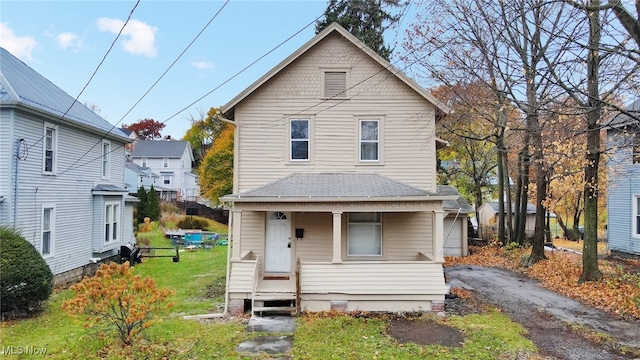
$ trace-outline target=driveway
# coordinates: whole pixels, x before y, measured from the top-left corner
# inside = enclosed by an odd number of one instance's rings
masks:
[[[623,353],[625,348],[634,348],[636,353],[640,352],[640,321],[623,321],[599,310],[586,306],[579,302],[539,286],[537,281],[526,277],[521,274],[501,269],[464,265],[444,269],[452,287],[466,288],[475,291],[474,295],[479,297],[482,302],[490,304],[500,309],[513,320],[521,324],[528,332],[527,336],[536,344],[541,355],[551,359],[591,359],[595,360],[616,359],[632,359],[636,357]],[[607,335],[613,340],[604,344],[596,344],[579,333],[580,328]]]

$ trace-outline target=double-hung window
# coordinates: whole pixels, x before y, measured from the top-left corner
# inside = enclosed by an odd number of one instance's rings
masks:
[[[117,202],[108,202],[105,204],[104,221],[104,240],[105,244],[112,242],[118,242],[119,238],[118,231],[119,231],[120,211],[120,204]]]
[[[103,140],[102,145],[102,178],[107,180],[110,176],[110,164],[111,148],[111,144],[109,141]]]
[[[52,255],[53,251],[54,235],[55,207],[51,204],[42,204],[41,231],[41,240],[40,253],[44,256]]]
[[[632,212],[632,236],[635,238],[640,238],[640,195],[634,195],[633,197]]]
[[[169,162],[168,158],[163,158],[163,167],[166,168],[168,167],[168,160]]]
[[[56,174],[57,150],[57,130],[54,124],[45,123],[44,129],[43,146],[43,172],[46,174]]]
[[[310,134],[309,127],[309,119],[292,119],[290,122],[290,159],[293,161],[309,161]]]
[[[348,256],[382,256],[381,219],[381,213],[350,213],[348,225]]]
[[[166,185],[171,185],[171,183],[172,175],[162,175],[163,180],[163,184]]]
[[[144,167],[147,167],[147,158],[142,158],[141,163],[143,164],[140,166]]]
[[[378,162],[380,159],[379,120],[359,120],[359,158],[361,162]]]

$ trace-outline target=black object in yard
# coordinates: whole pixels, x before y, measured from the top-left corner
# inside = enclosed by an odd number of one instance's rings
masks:
[[[123,262],[129,261],[130,265],[134,265],[134,264],[142,262],[142,255],[139,248],[133,244],[128,244],[125,246],[121,246],[120,251],[120,263],[125,263]]]

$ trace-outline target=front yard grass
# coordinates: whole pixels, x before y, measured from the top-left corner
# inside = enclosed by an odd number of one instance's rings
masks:
[[[246,323],[239,318],[207,321],[184,320],[182,316],[187,315],[222,312],[227,254],[227,246],[216,246],[209,250],[181,251],[179,263],[173,262],[172,258],[148,258],[135,266],[135,274],[154,277],[159,287],[169,287],[177,292],[171,300],[176,304],[163,321],[146,329],[142,339],[131,346],[123,347],[115,338],[102,336],[94,330],[88,331],[60,309],[62,302],[74,295],[70,290],[59,289],[54,292],[44,312],[33,318],[0,322],[0,346],[4,353],[3,358],[30,358],[28,353],[18,354],[16,350],[28,347],[46,349],[47,357],[55,359],[235,359],[249,359],[245,354],[238,354],[234,349],[243,341],[262,334],[246,332]],[[455,358],[500,359],[521,358],[535,353],[535,346],[524,337],[522,328],[497,311],[489,311],[485,313],[463,316],[452,316],[439,320],[427,315],[414,321],[435,321],[458,328],[466,334],[463,347],[450,348],[436,345],[401,344],[386,334],[388,319],[383,316],[352,316],[345,314],[305,314],[298,319],[298,325],[290,355],[302,359],[327,359],[331,358],[350,359],[411,359],[418,358],[451,359]],[[169,247],[171,243],[160,230],[139,236],[148,237],[151,247]],[[271,359],[269,355],[263,354],[253,359]]]

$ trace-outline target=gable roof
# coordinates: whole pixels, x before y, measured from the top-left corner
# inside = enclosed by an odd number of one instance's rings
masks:
[[[432,193],[376,174],[330,173],[295,173],[259,188],[240,193],[228,195],[220,199],[224,201],[243,202],[292,202],[337,201],[384,201],[451,200],[455,198],[449,194]]]
[[[473,211],[473,207],[462,197],[455,187],[448,185],[437,185],[437,193],[445,195],[452,195],[458,197],[454,200],[445,200],[443,203],[443,209],[448,210],[460,211],[460,213],[469,213]]]
[[[634,115],[638,118],[636,119],[632,117],[625,113],[621,112],[615,115],[608,125],[613,128],[621,128],[626,127],[631,125],[635,125],[636,127],[640,127],[640,111],[640,97],[625,107],[623,110]]]
[[[233,120],[233,110],[235,106],[289,65],[330,34],[336,32],[344,37],[387,70],[415,91],[434,105],[436,109],[436,114],[438,111],[443,115],[449,113],[450,109],[425,89],[394,66],[366,45],[336,22],[334,22],[289,56],[263,76],[256,81],[246,89],[231,100],[225,105],[221,107],[221,113]]]
[[[163,158],[181,158],[187,148],[191,149],[188,141],[179,141],[157,140],[145,140],[137,142],[131,154],[132,157]],[[191,153],[190,156],[194,156]]]
[[[77,125],[90,128],[103,134],[108,133],[128,141],[128,137],[117,128],[90,109],[65,92],[17,58],[5,49],[0,47],[0,103],[3,107],[11,105],[20,106],[37,111],[68,122]]]

